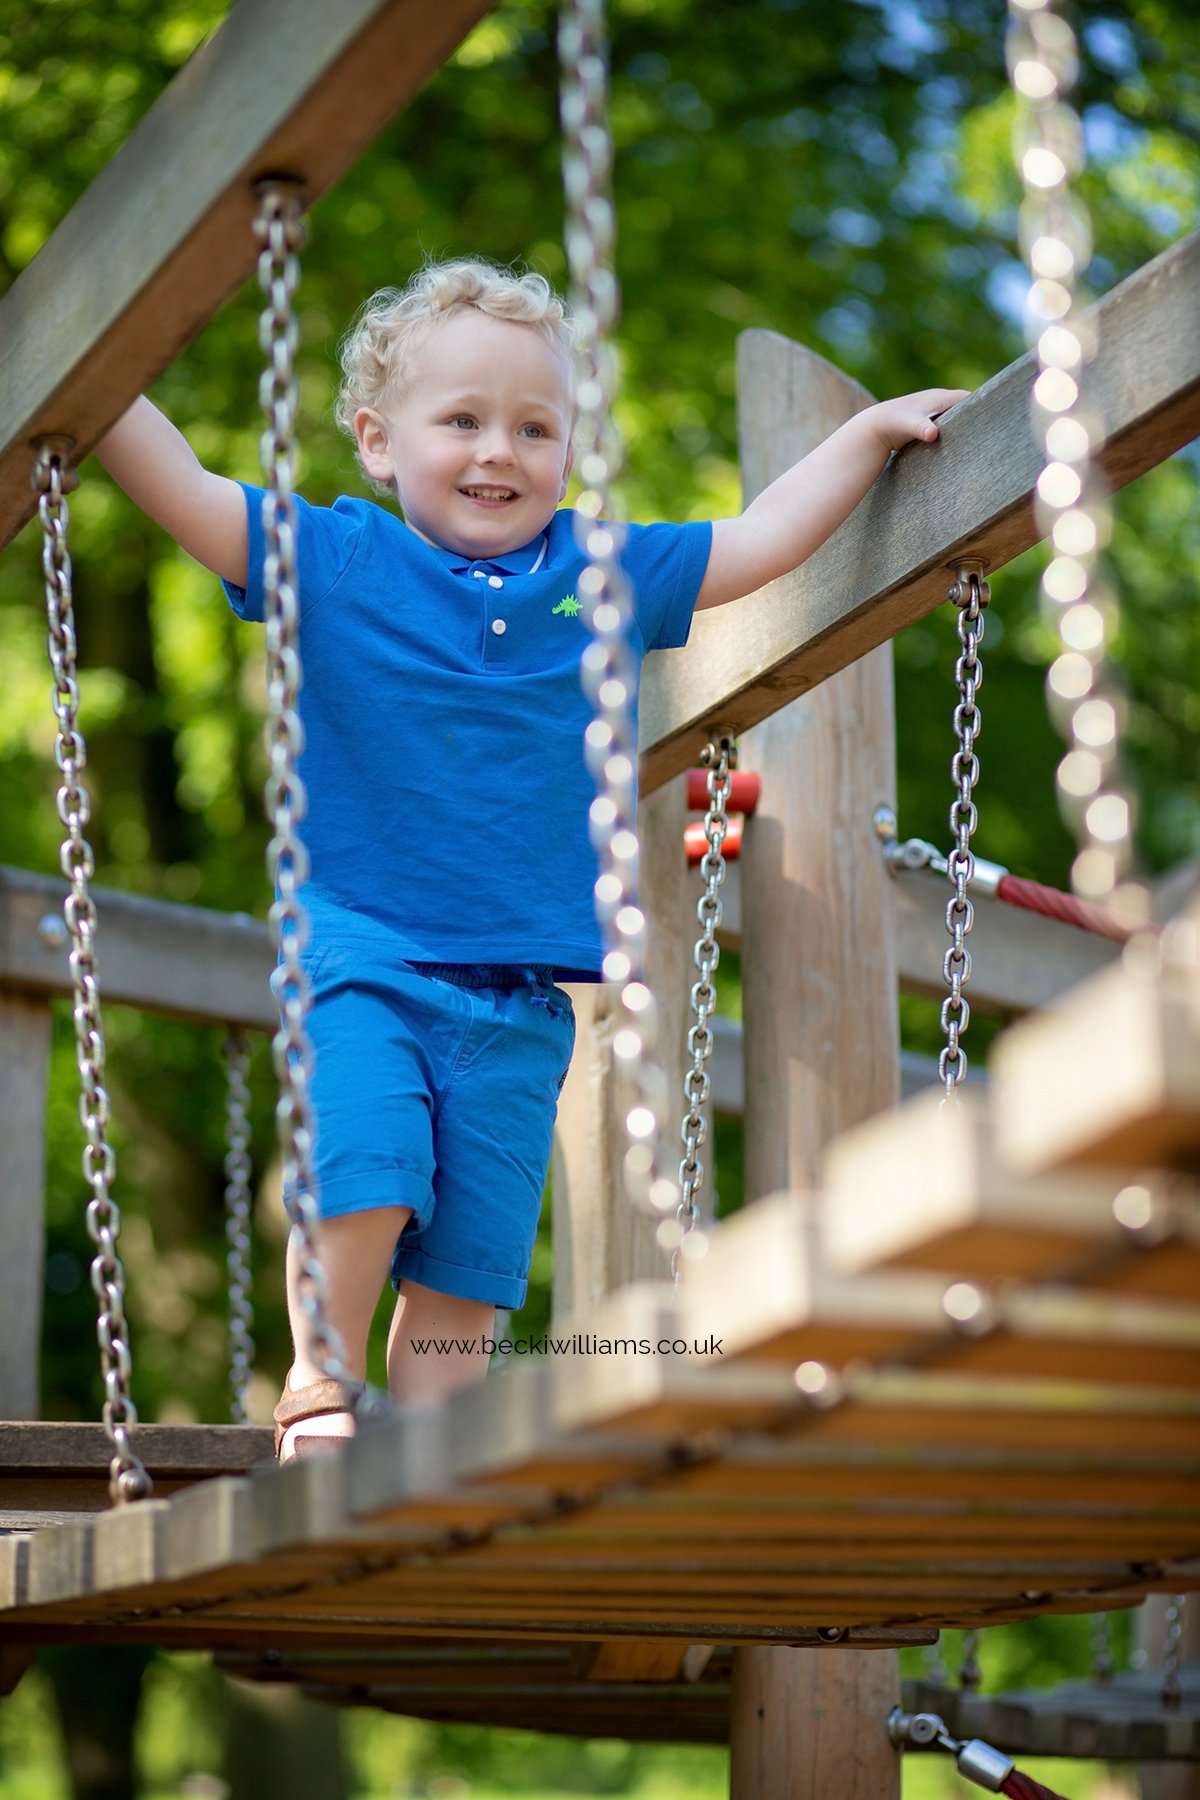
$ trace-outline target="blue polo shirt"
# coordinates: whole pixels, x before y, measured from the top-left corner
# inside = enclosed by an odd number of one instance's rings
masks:
[[[586,822],[595,785],[584,760],[583,735],[592,713],[580,684],[580,660],[588,635],[575,595],[586,560],[576,545],[573,512],[560,510],[540,538],[496,561],[473,561],[424,541],[395,514],[364,499],[342,497],[329,509],[297,501],[305,749],[300,764],[310,803],[304,830],[312,867],[304,892],[316,940],[360,940],[382,931],[405,962],[549,963],[564,978],[598,975],[602,951],[591,898],[597,865]],[[622,559],[635,594],[635,654],[684,644],[712,545],[710,524],[630,526]],[[261,489],[248,486],[249,578],[246,591],[223,583],[234,611],[247,620],[263,620]]]

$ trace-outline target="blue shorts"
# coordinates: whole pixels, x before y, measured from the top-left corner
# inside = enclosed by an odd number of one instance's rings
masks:
[[[315,947],[304,958],[312,988],[310,1027],[316,1059],[312,1090],[317,1124],[316,1167],[323,1218],[391,1206],[413,1209],[392,1259],[393,1284],[408,1279],[443,1293],[513,1309],[523,1304],[551,1148],[557,1100],[572,1054],[575,1028],[572,1004],[545,967],[413,964],[395,960],[380,941],[340,941]]]

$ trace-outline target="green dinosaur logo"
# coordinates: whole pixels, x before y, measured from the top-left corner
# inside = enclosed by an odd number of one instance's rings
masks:
[[[580,604],[573,593],[564,597],[552,610],[552,616],[577,617],[581,611]]]

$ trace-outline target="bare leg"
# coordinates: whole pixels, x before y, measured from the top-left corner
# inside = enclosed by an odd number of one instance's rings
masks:
[[[406,1279],[398,1298],[388,1339],[387,1360],[389,1392],[398,1403],[435,1401],[485,1378],[489,1361],[481,1342],[492,1333],[496,1311],[492,1304],[446,1295]],[[413,1342],[436,1338],[449,1341],[447,1349],[418,1351]]]
[[[388,1274],[395,1245],[412,1212],[410,1208],[386,1207],[337,1217],[321,1222],[320,1253],[328,1284],[327,1316],[342,1338],[348,1372],[358,1381],[365,1378],[367,1341],[370,1325]],[[288,1380],[292,1388],[300,1388],[320,1379],[321,1371],[312,1358],[311,1327],[300,1302],[300,1240],[294,1229],[287,1249],[287,1288],[289,1319],[294,1343],[294,1359]],[[281,1458],[290,1457],[294,1435],[352,1435],[354,1422],[348,1413],[324,1415],[289,1428],[281,1446]]]

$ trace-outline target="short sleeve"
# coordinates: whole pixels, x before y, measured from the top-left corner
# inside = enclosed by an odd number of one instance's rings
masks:
[[[341,578],[353,557],[362,532],[362,503],[342,499],[331,508],[313,506],[296,496],[297,538],[297,560],[302,614],[308,612]],[[247,506],[248,561],[245,589],[223,579],[222,587],[234,612],[244,620],[261,623],[264,618],[263,568],[264,554],[263,504],[267,491],[253,485],[241,483]]]
[[[713,532],[710,521],[682,524],[629,525],[622,558],[633,586],[636,617],[646,651],[678,647],[686,644],[696,601],[708,566]]]

